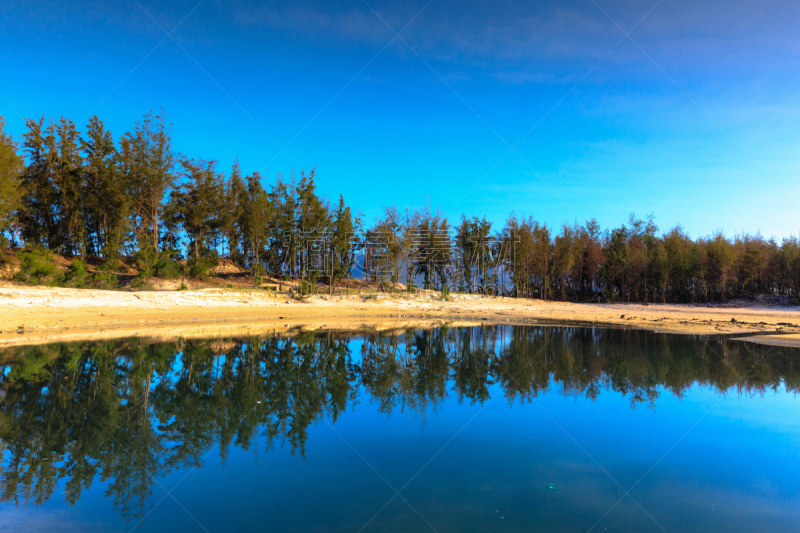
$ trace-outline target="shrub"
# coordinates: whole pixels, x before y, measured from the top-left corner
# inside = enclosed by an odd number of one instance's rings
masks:
[[[172,250],[166,250],[159,253],[159,258],[154,267],[154,272],[156,276],[167,279],[173,279],[181,277],[183,274],[183,267],[175,258],[179,252]]]
[[[441,290],[441,294],[443,299],[447,299],[449,297],[450,293],[450,288],[448,283],[446,283],[442,286]]]
[[[310,295],[315,293],[316,289],[316,282],[312,281],[301,280],[298,285],[298,292],[302,295]]]
[[[118,287],[118,278],[114,275],[108,272],[101,272],[95,273],[92,277],[91,282],[94,287],[100,289],[114,289]]]
[[[152,244],[148,242],[142,245],[139,250],[134,256],[134,258],[140,271],[137,277],[143,281],[153,276],[155,264],[158,260],[158,253],[155,249]]]
[[[407,281],[407,292],[415,292],[417,288],[413,277],[409,277]]]
[[[146,282],[148,278],[139,273],[138,275],[134,277],[130,284],[132,288],[144,289],[142,290],[151,288],[150,284]]]
[[[253,267],[253,287],[256,288],[262,284],[263,280],[262,271],[262,267],[260,263],[256,263]]]
[[[384,292],[391,292],[393,288],[393,284],[390,283],[385,281],[380,281],[378,284],[378,290]]]
[[[136,276],[142,283],[151,277],[156,276],[168,279],[173,279],[183,276],[183,266],[175,260],[179,253],[177,250],[164,250],[160,252],[156,252],[152,244],[148,243],[141,246],[140,251],[133,255],[141,272]]]
[[[110,272],[122,269],[124,265],[121,260],[121,256],[118,254],[114,254],[116,255],[106,256],[104,262],[99,268],[100,271],[106,272]]]
[[[192,278],[199,278],[203,280],[207,278],[209,270],[219,264],[219,257],[217,251],[202,247],[200,251],[199,257],[195,258],[189,259],[187,263],[186,272],[187,277]]]
[[[198,278],[204,280],[207,278],[209,270],[218,264],[217,259],[212,257],[200,257],[196,260],[191,258],[187,263],[187,270],[186,268],[187,277],[192,278]]]
[[[86,268],[86,264],[80,259],[75,259],[70,265],[67,271],[62,274],[61,281],[62,286],[77,288],[84,288],[88,279],[89,281],[90,276]]]
[[[74,288],[84,288],[113,289],[118,288],[118,280],[116,276],[110,272],[102,271],[92,274],[88,272],[86,265],[82,260],[76,259],[71,264],[66,272],[62,274],[59,285]]]
[[[53,253],[41,247],[37,247],[29,251],[25,251],[17,254],[20,261],[20,269],[14,276],[14,280],[37,284],[45,284],[52,283],[57,273],[57,269],[52,263]]]

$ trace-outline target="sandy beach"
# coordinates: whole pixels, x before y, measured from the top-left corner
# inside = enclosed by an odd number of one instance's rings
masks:
[[[403,293],[295,298],[287,294],[261,290],[229,289],[204,289],[180,291],[148,291],[136,292],[34,287],[0,286],[0,346],[5,346],[138,336],[165,338],[186,337],[238,336],[296,329],[400,329],[411,326],[462,325],[487,323],[572,325],[629,328],[679,334],[736,334],[737,338],[760,343],[800,347],[800,308],[776,306],[757,303],[701,305],[643,304],[579,304],[528,299],[497,298],[455,295],[447,302],[431,295],[411,297]]]

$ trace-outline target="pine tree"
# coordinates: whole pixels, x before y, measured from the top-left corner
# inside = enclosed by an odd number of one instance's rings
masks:
[[[329,275],[332,292],[335,288],[336,280],[348,277],[353,260],[352,240],[354,232],[354,227],[351,209],[345,205],[344,198],[340,195],[338,207],[333,214],[333,227],[330,245],[329,264]]]
[[[174,171],[175,157],[171,149],[170,126],[165,123],[165,117],[163,113],[155,116],[151,112],[147,114],[137,123],[133,132],[125,134],[121,140],[120,149],[120,160],[128,185],[128,191],[132,205],[133,226],[136,230],[140,245],[144,242],[149,242],[157,252],[160,242],[160,227],[165,208],[166,197],[174,185],[176,178]]]
[[[242,216],[240,220],[240,229],[250,266],[254,273],[254,281],[257,285],[263,270],[264,250],[265,244],[268,239],[272,216],[272,206],[270,199],[261,182],[261,175],[257,172],[246,177],[246,189],[242,209]]]
[[[297,250],[297,241],[295,229],[295,222],[297,203],[294,184],[285,183],[279,175],[277,180],[270,188],[269,197],[273,210],[274,215],[270,230],[268,248],[269,257],[268,262],[276,275],[286,274],[290,276],[295,273]]]
[[[59,226],[58,230],[62,251],[67,255],[77,254],[82,256],[85,252],[85,228],[83,212],[84,192],[84,175],[82,164],[80,135],[73,122],[66,118],[61,117],[55,127],[57,152],[55,158],[53,181],[58,193],[58,214]]]
[[[315,177],[314,169],[307,175],[302,171],[300,181],[296,188],[298,204],[296,215],[295,234],[297,238],[300,252],[300,274],[302,278],[308,276],[311,282],[311,272],[320,270],[329,221],[329,208],[316,194]]]
[[[208,244],[218,226],[218,218],[222,188],[222,179],[215,170],[215,161],[208,161],[183,158],[181,162],[181,186],[171,194],[171,203],[183,230],[189,238],[190,253],[196,268],[200,268],[200,256],[206,257],[214,255],[209,248]]]
[[[417,242],[415,257],[416,266],[415,271],[424,274],[424,289],[434,288],[437,278],[439,288],[449,285],[449,269],[452,259],[451,241],[449,235],[449,225],[446,218],[442,218],[440,214],[433,214],[429,209],[425,209],[419,216],[416,230]]]
[[[58,195],[52,177],[54,170],[55,138],[51,125],[43,130],[44,116],[38,121],[26,119],[27,131],[24,135],[23,145],[27,158],[27,165],[21,177],[20,190],[21,194],[18,215],[23,240],[29,244],[54,248],[59,242],[57,223],[58,217],[57,213]]]
[[[462,220],[456,232],[456,237],[454,241],[458,269],[460,273],[458,286],[465,291],[473,292],[479,287],[487,289],[488,273],[491,268],[491,252],[490,241],[491,223],[485,219],[479,219],[475,217],[469,220],[462,216]]]
[[[240,166],[237,158],[230,175],[224,187],[224,200],[220,208],[220,224],[221,232],[227,242],[229,259],[238,264],[243,264],[241,222],[244,215],[245,203],[247,194],[245,181],[242,177]]]
[[[4,133],[4,119],[0,116],[0,247],[6,246],[7,242],[5,235],[8,233],[13,243],[14,237],[12,230],[15,220],[15,213],[18,206],[20,194],[20,176],[24,168],[23,160],[18,153],[18,146],[11,136]]]
[[[111,133],[105,129],[103,123],[95,116],[90,119],[82,146],[84,157],[83,169],[85,176],[85,190],[84,209],[90,253],[110,258],[118,257],[128,239],[129,229],[130,204],[123,175],[119,169],[118,154]]]

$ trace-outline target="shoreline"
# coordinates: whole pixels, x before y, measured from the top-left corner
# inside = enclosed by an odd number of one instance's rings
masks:
[[[357,294],[346,296],[316,296],[298,299],[284,293],[254,289],[204,289],[180,291],[148,291],[132,292],[3,285],[0,289],[0,349],[4,347],[138,336],[164,339],[254,335],[294,330],[359,330],[381,331],[421,327],[491,324],[540,325],[620,328],[689,335],[730,335],[737,340],[773,345],[800,347],[800,307],[782,307],[758,304],[740,306],[675,304],[613,304],[573,303],[499,297],[455,296],[449,301],[404,294]]]

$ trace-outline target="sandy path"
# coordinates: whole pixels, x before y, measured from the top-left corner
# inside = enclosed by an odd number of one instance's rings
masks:
[[[800,308],[758,305],[732,308],[661,304],[577,304],[520,299],[470,297],[453,301],[442,301],[402,296],[366,299],[356,296],[337,298],[318,297],[302,300],[260,290],[212,289],[186,291],[153,291],[133,292],[0,286],[0,346],[99,338],[116,338],[129,336],[186,337],[243,335],[285,330],[289,328],[351,328],[363,326],[393,329],[405,325],[448,322],[469,323],[551,323],[624,327],[683,334],[755,334],[751,341],[800,346]]]

